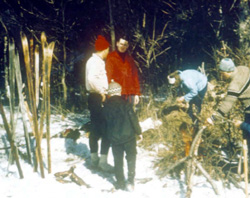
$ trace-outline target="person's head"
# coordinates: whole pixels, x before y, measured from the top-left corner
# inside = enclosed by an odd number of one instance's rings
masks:
[[[232,59],[228,58],[223,58],[220,63],[219,67],[220,73],[220,75],[222,79],[227,81],[228,79],[229,81],[232,74],[235,70],[236,68],[234,62],[233,63]]]
[[[116,82],[112,79],[110,85],[109,83],[108,92],[108,96],[112,96],[116,95],[121,96],[121,94],[122,88],[120,84]]]
[[[121,53],[125,53],[127,50],[129,46],[129,40],[127,35],[125,34],[120,34],[118,37],[117,44],[116,42],[117,50]]]
[[[176,71],[167,76],[168,82],[170,84],[174,86],[175,87],[179,87],[181,83],[181,80],[179,75],[179,71]]]
[[[107,56],[109,52],[109,46],[110,46],[108,41],[101,35],[98,35],[98,36],[95,42],[95,49],[99,55],[100,55],[102,59],[106,59]]]

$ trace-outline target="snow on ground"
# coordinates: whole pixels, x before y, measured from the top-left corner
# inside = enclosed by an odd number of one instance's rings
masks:
[[[33,167],[25,161],[21,160],[21,165],[25,179],[19,179],[19,176],[16,165],[9,165],[6,153],[10,150],[3,149],[6,145],[6,133],[4,129],[2,120],[0,117],[0,194],[1,198],[52,198],[56,197],[61,198],[76,198],[80,197],[91,198],[99,197],[106,198],[124,198],[129,196],[131,198],[150,198],[154,197],[161,198],[171,197],[172,198],[185,198],[186,186],[184,180],[184,176],[180,179],[176,179],[169,177],[159,179],[155,172],[153,165],[156,155],[156,153],[145,150],[141,148],[138,148],[135,191],[131,192],[123,191],[122,190],[112,191],[115,179],[113,174],[104,173],[96,171],[94,172],[89,169],[90,157],[88,143],[88,139],[84,131],[80,131],[82,136],[75,142],[73,140],[58,137],[51,140],[52,173],[48,175],[47,168],[46,140],[42,139],[42,148],[45,170],[45,177],[43,180],[38,172],[33,172]],[[245,197],[244,191],[233,187],[230,189],[222,187],[222,182],[217,181],[215,182],[221,194],[216,196],[211,186],[204,177],[199,176],[195,176],[192,198],[226,198]],[[80,128],[88,119],[87,115],[68,114],[66,118],[62,119],[61,115],[51,115],[51,136],[59,133],[69,128]],[[56,173],[69,170],[73,166],[75,166],[74,172],[90,186],[90,189],[85,186],[80,186],[73,182],[63,184],[57,181],[54,175]],[[18,144],[24,144],[22,121],[20,115],[17,119],[16,135]],[[158,126],[161,122],[154,122],[151,118],[141,123],[142,129],[144,130]],[[112,153],[110,151],[108,162],[113,165]],[[18,148],[25,153],[25,147]],[[8,110],[5,106],[6,113],[8,114]],[[244,187],[243,181],[240,185]],[[125,174],[126,172],[126,163],[125,165]]]

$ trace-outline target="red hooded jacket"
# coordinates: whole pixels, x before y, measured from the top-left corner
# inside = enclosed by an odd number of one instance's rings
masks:
[[[106,60],[106,69],[108,80],[109,84],[110,83],[112,79],[116,82],[120,84],[122,87],[122,95],[140,95],[140,86],[139,82],[138,71],[133,58],[127,53],[125,55],[124,61],[117,51],[112,51],[108,56]]]

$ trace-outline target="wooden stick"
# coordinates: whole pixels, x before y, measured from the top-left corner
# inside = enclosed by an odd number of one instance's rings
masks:
[[[241,175],[241,171],[242,161],[242,155],[243,153],[241,149],[239,163],[238,162],[238,167],[237,171],[238,175]]]
[[[245,178],[244,176],[245,180],[245,190],[246,198],[248,198],[248,155],[247,157],[248,150],[247,145],[247,141],[245,138],[243,141],[243,147],[244,163],[244,172]]]
[[[192,143],[190,150],[190,155],[191,159],[194,155],[196,155],[199,145],[202,133],[204,131],[205,127],[203,128],[201,128],[196,135]],[[191,173],[190,172],[192,164],[191,160],[190,159],[187,169],[187,173],[186,177],[187,179],[189,178]]]
[[[193,178],[195,170],[195,165],[194,160],[195,160],[194,156],[196,156],[198,151],[199,146],[202,134],[202,133],[206,127],[202,127],[198,132],[193,141],[191,146],[190,153],[191,160],[189,160],[187,167],[186,175],[187,191],[186,196],[187,198],[191,197],[193,182]]]

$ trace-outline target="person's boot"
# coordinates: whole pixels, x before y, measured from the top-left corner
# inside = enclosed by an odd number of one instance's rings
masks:
[[[101,155],[100,158],[98,167],[103,171],[106,172],[114,172],[114,167],[108,164],[107,161],[107,155]]]
[[[134,174],[128,174],[127,187],[127,191],[131,191],[130,192],[134,191]]]
[[[99,161],[100,161],[97,153],[91,153],[91,167],[93,168],[97,168],[98,166]]]
[[[123,179],[123,181],[117,181],[115,184],[115,188],[118,190],[126,190],[126,183]]]

